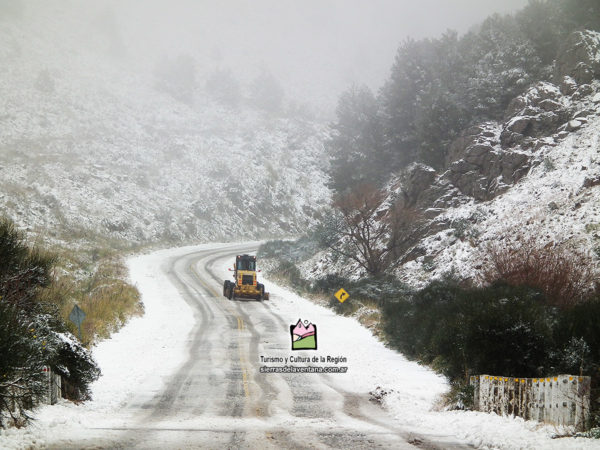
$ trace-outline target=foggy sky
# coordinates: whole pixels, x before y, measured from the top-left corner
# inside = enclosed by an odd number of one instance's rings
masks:
[[[366,84],[374,90],[378,89],[388,76],[398,46],[406,38],[438,37],[449,28],[464,33],[492,13],[510,13],[526,5],[527,0],[377,0],[89,0],[26,0],[26,15],[46,8],[45,17],[50,17],[53,30],[68,36],[69,30],[60,17],[66,10],[71,17],[81,17],[83,22],[92,23],[99,15],[125,48],[123,52],[136,68],[150,71],[159,59],[167,56],[190,55],[196,63],[200,82],[217,69],[228,69],[244,84],[263,71],[271,72],[283,85],[287,97],[332,109],[340,93],[352,84]],[[73,48],[68,50],[75,54],[87,52],[84,40],[71,40]],[[50,36],[58,42],[68,42],[63,36]],[[4,3],[10,4],[12,0],[0,0],[0,16]],[[90,37],[95,32],[92,26],[89,33]]]
[[[291,96],[329,96],[335,99],[339,92],[352,83],[364,83],[375,89],[380,86],[388,74],[398,45],[408,36],[416,38],[437,37],[449,28],[463,33],[492,13],[510,13],[526,5],[527,0],[399,0],[245,0],[211,1],[183,0],[166,2],[155,0],[142,2],[130,0],[124,8],[123,2],[115,2],[115,7],[123,10],[121,18],[135,26],[133,37],[138,43],[153,51],[193,53],[208,64],[231,68],[242,77],[250,77],[260,70],[270,70],[286,85],[286,93]]]

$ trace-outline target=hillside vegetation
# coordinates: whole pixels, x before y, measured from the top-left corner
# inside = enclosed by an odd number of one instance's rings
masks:
[[[128,253],[150,247],[216,240],[226,241],[293,234],[318,221],[321,205],[329,202],[323,140],[327,133],[306,108],[287,99],[283,85],[265,68],[253,79],[243,81],[216,60],[179,51],[163,55],[136,47],[128,37],[128,29],[110,3],[46,2],[19,0],[0,3],[0,209],[29,240],[45,245],[57,256],[49,285],[39,294],[43,300],[53,303],[71,331],[76,331],[66,318],[76,303],[86,312],[81,338],[87,347],[121,327],[130,316],[144,312],[136,288],[128,284],[122,258]]]
[[[89,398],[89,384],[99,377],[100,371],[88,350],[84,348],[68,330],[59,310],[59,304],[52,300],[64,301],[64,296],[48,296],[48,291],[58,289],[53,274],[56,256],[38,247],[29,246],[10,220],[2,219],[0,223],[0,260],[3,264],[0,268],[0,356],[0,427],[7,425],[20,425],[29,418],[27,411],[34,405],[34,399],[45,393],[47,383],[44,368],[49,367],[56,373],[62,376],[70,398],[74,400],[84,400]]]
[[[598,263],[600,256],[600,195],[599,134],[600,124],[600,7],[595,1],[534,1],[513,16],[493,16],[463,37],[449,31],[439,39],[409,40],[401,44],[389,78],[376,95],[361,87],[354,87],[341,96],[328,148],[332,155],[331,180],[334,196],[326,219],[295,243],[281,241],[268,243],[260,250],[272,275],[327,301],[341,313],[352,314],[409,357],[429,364],[447,376],[454,386],[452,405],[468,406],[468,376],[482,372],[508,376],[544,376],[564,372],[592,375],[595,400],[598,396],[599,340],[593,323],[598,320]],[[340,305],[331,295],[342,286],[350,292],[350,300]]]
[[[472,31],[462,36],[449,30],[441,38],[419,40],[407,39],[398,49],[389,79],[375,95],[367,87],[354,86],[339,98],[335,131],[330,147],[334,158],[332,166],[332,185],[338,193],[366,181],[383,186],[392,174],[414,162],[424,163],[439,171],[445,167],[452,152],[452,144],[467,127],[489,121],[502,121],[511,113],[507,109],[514,98],[522,94],[536,82],[556,80],[559,84],[567,66],[589,82],[591,74],[597,67],[575,69],[574,61],[583,55],[563,53],[557,61],[557,51],[570,44],[569,37],[573,31],[600,29],[600,7],[592,0],[535,0],[513,16],[491,16]]]
[[[205,241],[209,239],[226,240],[296,233],[316,220],[320,205],[329,201],[323,143],[327,130],[299,105],[287,99],[282,85],[266,69],[253,80],[240,80],[215,61],[202,61],[195,55],[180,52],[155,58],[130,46],[124,29],[110,9],[97,4],[83,9],[60,1],[43,5],[36,1],[21,0],[11,13],[0,16],[0,94],[3,112],[0,116],[0,206],[20,226],[52,243],[68,241],[70,248],[100,240],[105,247]]]

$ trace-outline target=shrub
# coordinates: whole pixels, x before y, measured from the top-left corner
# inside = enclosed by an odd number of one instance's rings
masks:
[[[43,393],[43,374],[42,369],[45,364],[41,341],[36,339],[35,329],[29,328],[29,320],[17,306],[0,300],[0,427],[6,425],[2,417],[9,417],[11,425],[20,425],[22,420],[29,419],[25,411],[32,406],[31,397]]]
[[[555,349],[553,355],[553,362],[556,372],[590,375],[592,379],[591,388],[591,411],[592,423],[596,426],[600,426],[600,326],[600,298],[597,296],[589,301],[578,304],[568,310],[563,311],[555,327],[554,334]]]
[[[54,282],[53,271],[55,257],[39,249],[27,247],[23,237],[8,219],[0,219],[0,259],[3,263],[0,273],[0,425],[4,425],[1,418],[8,415],[14,425],[19,425],[28,418],[26,411],[33,406],[32,399],[44,392],[42,369],[46,366],[54,368],[65,377],[68,382],[74,386],[74,399],[85,399],[89,397],[88,384],[99,376],[99,370],[88,351],[78,344],[68,332],[60,317],[57,306],[44,301],[41,294],[44,288],[50,290]]]
[[[514,286],[528,286],[543,292],[550,303],[557,306],[568,307],[582,301],[594,291],[596,278],[591,258],[587,255],[579,251],[567,248],[564,244],[545,244],[533,238],[522,238],[511,244],[495,244],[487,246],[487,254],[485,258],[490,262],[482,271],[480,277],[485,284],[491,284],[501,281]]]
[[[55,262],[55,256],[37,248],[31,248],[27,246],[22,235],[10,220],[2,218],[0,222],[0,262],[0,297],[4,301],[14,304],[21,309],[31,309],[36,296],[41,288],[49,285],[52,279],[51,272]]]
[[[484,373],[518,377],[538,377],[553,373],[568,373],[592,376],[592,415],[594,423],[600,424],[600,357],[600,299],[596,298],[579,303],[568,309],[561,309],[550,305],[544,294],[532,288],[499,283],[490,286],[476,288],[460,286],[455,280],[447,279],[433,282],[421,290],[412,293],[407,291],[383,305],[384,332],[391,346],[398,349],[408,357],[429,365],[449,379],[452,387],[447,399],[452,407],[468,407],[468,376]]]
[[[472,410],[474,403],[474,386],[460,381],[454,381],[450,383],[450,390],[445,396],[444,401],[446,408],[454,410]]]
[[[600,366],[600,326],[600,298],[595,298],[589,301],[579,304],[561,314],[554,333],[554,339],[562,354],[558,358],[557,365],[559,369],[572,373],[579,373],[581,368],[588,373],[597,373]]]
[[[385,304],[383,308],[384,328],[390,344],[400,350],[409,357],[430,365],[452,380],[467,380],[469,375],[477,373],[501,373],[510,376],[526,376],[535,375],[547,365],[547,346],[552,337],[551,326],[552,312],[545,308],[543,296],[535,290],[500,284],[484,288],[463,288],[453,280],[434,281],[428,286],[408,296]]]
[[[77,335],[78,331],[76,326],[67,319],[75,303],[87,314],[82,326],[82,341],[85,345],[89,345],[99,338],[105,338],[125,324],[129,317],[143,314],[143,306],[141,302],[139,291],[133,286],[124,281],[126,269],[122,262],[110,252],[102,249],[94,249],[87,257],[83,252],[76,255],[64,252],[57,261],[63,266],[73,265],[79,270],[87,272],[91,275],[79,280],[69,274],[65,274],[58,278],[50,285],[42,290],[39,295],[40,300],[55,305],[58,309],[70,332]]]
[[[90,400],[91,396],[89,388],[90,384],[100,376],[100,370],[90,353],[86,348],[69,333],[56,334],[58,342],[56,354],[52,367],[55,372],[61,375],[66,387],[66,397],[72,400]]]

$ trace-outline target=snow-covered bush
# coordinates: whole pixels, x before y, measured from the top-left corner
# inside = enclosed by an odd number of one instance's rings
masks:
[[[52,366],[54,371],[62,376],[63,385],[65,386],[65,394],[68,399],[75,400],[87,400],[91,399],[89,385],[98,378],[100,374],[100,370],[89,351],[69,333],[55,333],[56,349]]]
[[[22,236],[10,221],[3,218],[0,222],[0,260],[3,264],[0,269],[0,427],[8,424],[20,425],[28,419],[27,410],[33,407],[37,398],[45,392],[43,367],[49,366],[62,375],[64,380],[72,387],[73,399],[81,400],[89,397],[88,384],[99,376],[99,370],[88,351],[70,335],[61,319],[57,306],[41,300],[40,293],[54,282],[52,271],[55,260],[53,256],[41,250],[28,247]]]
[[[592,414],[596,423],[600,421],[599,407],[600,391],[600,322],[600,300],[592,297],[567,309],[554,307],[543,294],[529,287],[497,283],[490,286],[474,288],[462,286],[451,278],[433,282],[421,290],[409,292],[383,304],[384,330],[389,343],[410,358],[429,365],[447,376],[452,385],[450,404],[469,406],[464,400],[466,391],[459,386],[468,384],[468,376],[486,373],[518,377],[534,377],[564,373],[592,376]]]
[[[29,327],[29,321],[27,317],[16,305],[0,300],[0,427],[7,425],[21,425],[28,417],[25,411],[32,407],[34,397],[43,393],[43,367],[46,363],[44,352],[45,341],[42,336],[38,336],[38,330]]]

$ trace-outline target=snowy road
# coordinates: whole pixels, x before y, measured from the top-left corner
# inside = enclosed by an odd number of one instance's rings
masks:
[[[186,342],[187,359],[169,378],[162,390],[154,395],[142,395],[125,407],[135,422],[120,426],[103,428],[115,438],[115,444],[142,448],[187,447],[252,448],[415,448],[407,442],[426,442],[426,438],[414,436],[398,428],[379,406],[369,401],[367,395],[350,392],[339,386],[335,379],[340,374],[284,374],[260,373],[261,357],[291,356],[290,326],[301,312],[285,317],[274,304],[283,300],[275,292],[269,301],[228,300],[221,295],[222,283],[228,273],[223,268],[231,264],[235,254],[256,251],[256,246],[206,250],[170,258],[162,268],[194,314],[195,322]],[[448,442],[439,446],[447,449]],[[304,355],[314,357],[305,350]]]
[[[223,280],[232,275],[227,270],[236,254],[256,251],[257,244],[214,244],[166,250],[129,258],[130,277],[140,290],[145,307],[145,316],[132,319],[123,329],[95,347],[93,352],[104,374],[92,387],[93,401],[78,405],[66,401],[37,409],[35,423],[24,429],[0,430],[0,448],[18,449],[41,448],[60,449],[101,448],[176,449],[199,448],[487,448],[597,448],[593,439],[550,439],[557,429],[532,422],[474,412],[432,411],[434,404],[448,386],[443,378],[387,348],[354,319],[338,315],[266,280],[265,285],[271,293],[270,301],[228,300],[221,295]],[[310,321],[317,326],[318,350],[291,351],[290,327],[300,319]],[[347,367],[347,373],[261,373],[261,367]],[[381,404],[372,400],[370,393],[380,387]],[[310,358],[310,362],[289,360],[297,356]]]
[[[105,374],[94,389],[94,401],[79,408],[64,406],[65,420],[56,419],[56,407],[44,408],[40,418],[48,430],[41,442],[48,448],[361,448],[448,448],[456,445],[439,436],[428,437],[402,429],[380,405],[369,401],[368,387],[376,387],[374,368],[394,361],[377,360],[377,351],[370,347],[373,337],[352,319],[343,318],[266,282],[268,289],[275,288],[269,301],[229,300],[221,296],[223,279],[232,275],[227,270],[236,254],[256,251],[257,244],[243,245],[221,245],[162,252],[136,258],[130,263],[132,279],[140,288],[146,307],[146,317],[135,320],[109,341],[98,346],[95,352]],[[348,361],[336,365],[349,367],[347,374],[287,373],[261,373],[259,367],[287,365],[261,362],[261,358],[286,358],[297,356],[342,356]],[[319,326],[319,350],[291,351],[290,327],[300,318],[309,319]],[[414,364],[412,377],[425,376],[417,390],[436,383],[440,391],[445,387],[438,377]],[[308,364],[287,362],[298,367]]]

